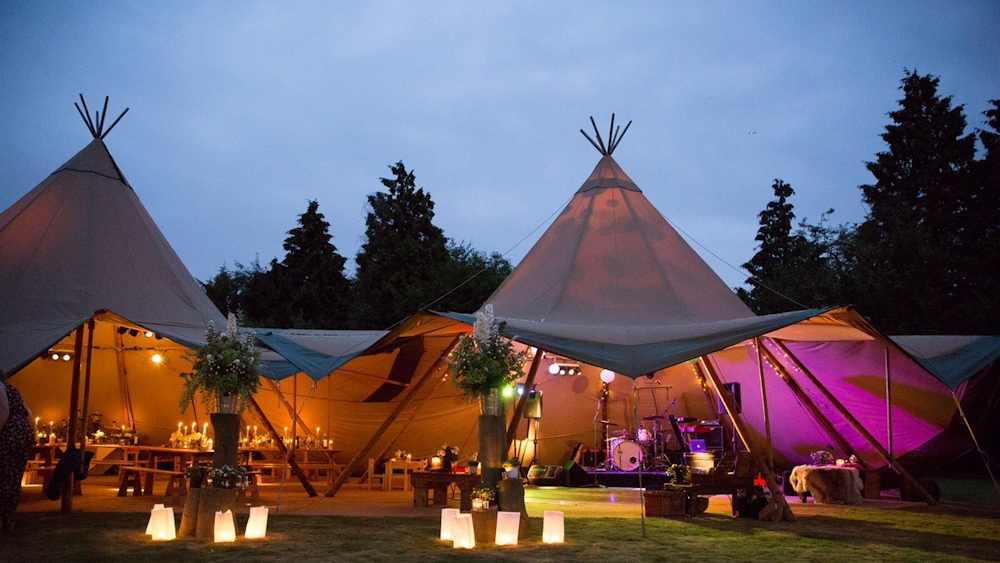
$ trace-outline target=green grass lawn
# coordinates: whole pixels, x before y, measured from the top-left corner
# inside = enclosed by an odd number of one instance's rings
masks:
[[[254,563],[331,561],[352,562],[516,561],[522,563],[550,561],[609,562],[689,562],[816,561],[821,563],[879,561],[1000,561],[1000,521],[996,513],[970,508],[916,506],[891,510],[864,506],[800,516],[796,522],[767,523],[710,514],[690,519],[647,519],[647,538],[643,538],[639,519],[566,519],[566,545],[541,545],[541,518],[533,518],[530,535],[514,548],[480,544],[472,551],[452,549],[450,544],[438,540],[438,514],[427,518],[367,518],[271,515],[267,540],[237,540],[236,544],[216,545],[209,541],[189,539],[154,544],[144,534],[148,513],[27,513],[19,516],[17,534],[0,537],[0,562],[9,563],[120,561],[157,563],[201,561]],[[247,515],[238,516],[241,531]]]

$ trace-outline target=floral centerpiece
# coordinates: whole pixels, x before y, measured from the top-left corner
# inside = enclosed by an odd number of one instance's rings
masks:
[[[446,472],[450,472],[453,464],[458,461],[458,447],[444,444],[437,452],[435,457],[439,458],[442,463],[442,471]]]
[[[192,374],[181,374],[185,379],[184,390],[180,402],[181,413],[187,410],[197,392],[201,392],[205,406],[214,411],[223,399],[232,399],[238,401],[234,411],[241,414],[246,408],[248,399],[257,392],[260,384],[260,368],[261,360],[260,351],[253,346],[254,338],[253,333],[239,334],[235,315],[229,313],[226,333],[220,333],[215,327],[213,322],[209,320],[206,334],[208,342],[196,351]]]
[[[691,474],[689,466],[682,464],[673,464],[669,467],[668,472],[670,483],[678,485],[684,485],[691,484]]]
[[[238,489],[246,487],[246,472],[243,467],[237,466],[224,465],[211,470],[212,487],[216,488],[227,489]]]
[[[195,465],[185,469],[185,477],[190,480],[190,488],[200,488],[206,476],[208,476],[210,472],[207,468]]]
[[[819,450],[811,453],[810,456],[814,465],[822,466],[825,465],[830,465],[834,463],[834,459],[832,454],[825,450]]]
[[[478,499],[483,503],[485,507],[488,507],[488,503],[495,501],[497,494],[497,489],[495,486],[486,484],[481,484],[472,489],[472,496],[474,499]]]
[[[520,478],[520,460],[515,457],[505,460],[502,465],[503,468],[506,473],[507,478]]]
[[[507,323],[495,323],[492,305],[487,304],[482,312],[477,313],[472,336],[463,336],[449,359],[454,385],[460,389],[470,398],[482,397],[496,393],[500,388],[512,383],[524,375],[522,364],[524,353],[515,352],[512,342],[501,335]]]

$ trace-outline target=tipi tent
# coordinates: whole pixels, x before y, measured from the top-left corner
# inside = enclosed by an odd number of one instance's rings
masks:
[[[0,372],[17,386],[43,423],[67,419],[72,372],[80,373],[85,348],[93,351],[88,361],[94,375],[88,411],[107,414],[119,424],[133,426],[163,444],[176,421],[176,409],[163,409],[163,404],[175,405],[180,394],[179,373],[191,367],[181,356],[204,342],[206,325],[211,320],[221,327],[226,321],[164,238],[110,154],[104,140],[103,119],[97,119],[98,126],[87,119],[94,140],[0,215]],[[75,334],[87,333],[88,345],[75,338]],[[93,330],[84,329],[93,320]]]

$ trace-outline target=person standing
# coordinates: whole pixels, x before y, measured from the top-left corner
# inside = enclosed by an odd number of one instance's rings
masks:
[[[17,389],[5,382],[0,382],[0,390],[6,400],[8,413],[6,420],[0,427],[0,532],[12,533],[14,529],[13,517],[19,504],[21,493],[21,483],[33,437],[31,414]]]

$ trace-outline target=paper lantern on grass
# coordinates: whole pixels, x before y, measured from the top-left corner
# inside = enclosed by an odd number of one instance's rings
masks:
[[[440,540],[449,541],[453,540],[453,530],[455,517],[460,513],[460,509],[446,508],[441,511],[441,517]]]
[[[217,511],[215,514],[214,533],[214,542],[218,543],[235,542],[236,538],[235,522],[231,510],[224,512]]]
[[[162,509],[166,506],[163,504],[155,504],[151,512],[150,518],[147,524],[145,534],[150,536],[153,534],[154,522],[154,511],[158,509]]]
[[[153,508],[151,516],[152,525],[151,536],[153,541],[170,541],[176,539],[176,531],[174,515],[172,506],[164,508]]]
[[[246,526],[245,539],[262,539],[266,537],[266,533],[268,516],[268,508],[261,506],[259,507],[251,507],[248,521]]]
[[[495,537],[495,543],[498,545],[517,545],[520,522],[520,512],[512,512],[500,511],[497,515],[497,521]]]
[[[459,514],[454,517],[452,532],[453,548],[471,549],[475,547],[475,536],[473,523],[471,514]]]
[[[564,513],[560,511],[544,511],[543,526],[543,535],[542,539],[543,543],[551,544],[564,543]]]

